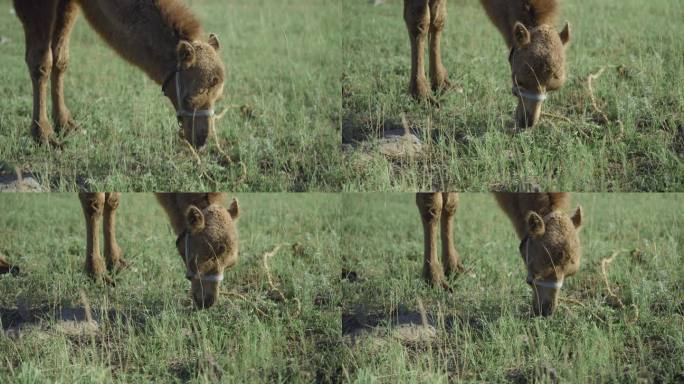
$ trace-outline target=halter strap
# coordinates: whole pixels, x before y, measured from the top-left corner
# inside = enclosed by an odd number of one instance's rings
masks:
[[[526,90],[516,85],[512,85],[512,93],[516,96],[530,100],[542,102],[547,99],[547,94],[543,92],[540,93]]]
[[[162,84],[162,92],[165,93],[168,83],[175,74],[176,95],[176,99],[178,108],[176,112],[176,117],[211,117],[215,114],[213,109],[201,109],[192,111],[188,111],[183,108],[181,95],[180,82],[180,78],[182,70],[179,64],[176,69],[168,74]]]
[[[563,280],[556,281],[552,280],[540,280],[534,279],[530,281],[528,279],[528,282],[536,286],[547,288],[556,289],[561,289],[563,285]]]
[[[179,235],[176,242],[178,243],[182,236],[184,243],[184,253],[186,268],[186,278],[191,279],[196,279],[203,282],[219,282],[223,281],[224,277],[223,273],[213,274],[205,274],[199,275],[191,271],[189,267],[189,257],[190,251],[189,240],[190,232],[186,229]]]

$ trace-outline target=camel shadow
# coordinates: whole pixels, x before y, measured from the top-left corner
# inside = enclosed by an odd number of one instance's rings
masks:
[[[396,312],[390,313],[370,312],[360,305],[352,313],[342,313],[342,335],[349,344],[354,345],[363,339],[369,337],[391,338],[403,342],[411,343],[416,342],[428,342],[435,338],[438,332],[448,332],[456,328],[466,328],[476,335],[482,336],[485,331],[485,325],[492,322],[501,317],[501,311],[494,308],[476,313],[470,313],[450,314],[432,311],[423,312],[400,305]]]
[[[51,329],[55,329],[59,332],[71,335],[86,335],[95,334],[100,327],[109,324],[118,324],[131,325],[136,328],[142,328],[149,319],[149,311],[144,312],[124,311],[111,308],[107,309],[97,308],[92,309],[84,306],[71,306],[57,307],[47,304],[43,304],[30,308],[20,304],[16,308],[0,307],[0,324],[3,332],[10,338],[19,339],[27,332],[33,330],[45,331]]]

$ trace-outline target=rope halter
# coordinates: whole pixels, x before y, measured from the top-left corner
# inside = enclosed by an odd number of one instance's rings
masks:
[[[186,278],[190,280],[196,279],[202,282],[221,282],[224,278],[223,273],[211,274],[199,274],[191,271],[189,262],[190,248],[190,232],[186,229],[178,236],[177,243],[183,236],[184,244],[184,255],[186,267]]]
[[[532,275],[528,272],[526,280],[527,284],[532,285],[536,287],[541,287],[553,289],[561,289],[563,285],[563,279],[557,280],[546,280],[536,279],[532,278]],[[521,244],[521,249],[524,243],[525,249],[525,259],[526,267],[530,268],[529,267],[529,239],[530,237],[529,234],[524,237]]]
[[[171,78],[171,77],[175,75],[175,82],[177,107],[176,116],[179,117],[212,117],[215,113],[213,109],[201,109],[190,111],[184,109],[183,106],[181,95],[180,77],[183,70],[179,64],[176,69],[168,74],[164,81],[162,85],[162,92],[165,93],[167,85]]]

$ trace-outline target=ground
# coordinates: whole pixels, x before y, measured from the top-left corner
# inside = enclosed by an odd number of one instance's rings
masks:
[[[346,348],[341,367],[346,379],[352,382],[452,382],[458,380],[473,382],[681,382],[684,378],[684,269],[681,260],[683,238],[681,209],[684,199],[682,194],[575,194],[572,200],[584,208],[584,226],[580,235],[584,252],[578,275],[566,279],[559,308],[551,318],[531,318],[531,291],[525,283],[526,272],[518,252],[518,240],[506,216],[499,210],[493,197],[486,194],[461,194],[461,204],[455,220],[455,237],[467,274],[449,281],[454,290],[452,294],[428,286],[421,279],[423,245],[421,225],[413,194],[351,194],[343,196],[342,247],[342,327]],[[615,258],[606,265],[606,277],[616,298],[608,294],[601,270],[601,262],[616,253]]]
[[[573,37],[567,52],[568,81],[561,91],[552,93],[544,105],[541,124],[516,134],[512,129],[515,100],[510,91],[510,74],[505,43],[476,0],[449,0],[449,16],[442,43],[443,60],[452,82],[463,88],[463,93],[454,92],[438,97],[440,109],[413,102],[408,93],[410,50],[408,36],[402,17],[402,0],[388,0],[377,6],[363,0],[354,0],[343,3],[342,129],[345,152],[345,189],[365,191],[451,189],[477,191],[529,189],[537,185],[543,190],[588,191],[680,191],[684,186],[684,87],[684,63],[681,59],[684,41],[678,37],[684,25],[680,2],[675,0],[654,0],[647,3],[636,0],[611,0],[589,5],[579,2],[563,1],[560,22],[570,21]],[[407,144],[409,155],[398,155],[394,149],[387,150],[384,135],[410,130],[421,140],[422,147],[417,154],[413,144]],[[592,84],[596,108],[592,104],[587,79],[602,70]]]
[[[220,378],[234,382],[328,382],[338,375],[340,350],[339,273],[339,228],[340,198],[329,194],[237,194],[242,208],[238,225],[240,248],[238,265],[226,273],[218,303],[210,310],[192,311],[182,262],[174,245],[175,238],[163,212],[151,194],[123,194],[118,216],[119,242],[132,267],[116,276],[116,288],[92,282],[84,274],[85,230],[78,197],[73,194],[46,194],[1,194],[0,198],[3,214],[0,218],[0,253],[21,267],[20,276],[0,276],[0,381],[19,382],[102,382],[187,381],[212,382]],[[283,247],[267,261],[273,283],[284,299],[269,284],[262,256],[280,243]]]
[[[0,0],[0,99],[0,175],[19,172],[37,177],[44,190],[71,191],[84,187],[94,190],[136,191],[221,190],[246,191],[336,191],[341,184],[338,117],[340,104],[339,81],[341,58],[339,34],[341,6],[310,0],[245,2],[232,0],[186,1],[201,21],[206,33],[217,33],[221,42],[221,55],[228,69],[223,98],[216,106],[217,113],[229,109],[216,126],[220,143],[228,158],[220,153],[212,143],[206,153],[200,153],[201,165],[178,137],[175,116],[170,101],[161,94],[160,88],[141,71],[124,61],[99,38],[81,15],[74,30],[71,42],[71,62],[65,78],[66,103],[83,130],[65,138],[66,146],[62,151],[40,148],[33,143],[29,133],[32,105],[31,83],[25,62],[23,30],[9,0]]]

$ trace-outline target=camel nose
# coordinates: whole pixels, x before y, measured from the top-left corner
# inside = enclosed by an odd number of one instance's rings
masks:
[[[184,118],[183,125],[183,137],[194,147],[198,149],[202,148],[205,145],[210,132],[213,127],[213,122],[211,118],[203,118]]]
[[[204,309],[209,308],[215,304],[215,302],[216,298],[214,294],[208,293],[207,294],[196,296],[194,296],[195,302],[195,303],[199,308]]]
[[[542,303],[539,305],[535,305],[534,308],[534,312],[535,316],[540,316],[547,317],[553,314],[553,313],[555,309],[553,304],[551,303]]]
[[[515,115],[516,121],[516,125],[521,128],[529,128],[534,126],[539,120],[541,113],[541,103],[531,103],[519,102]]]

